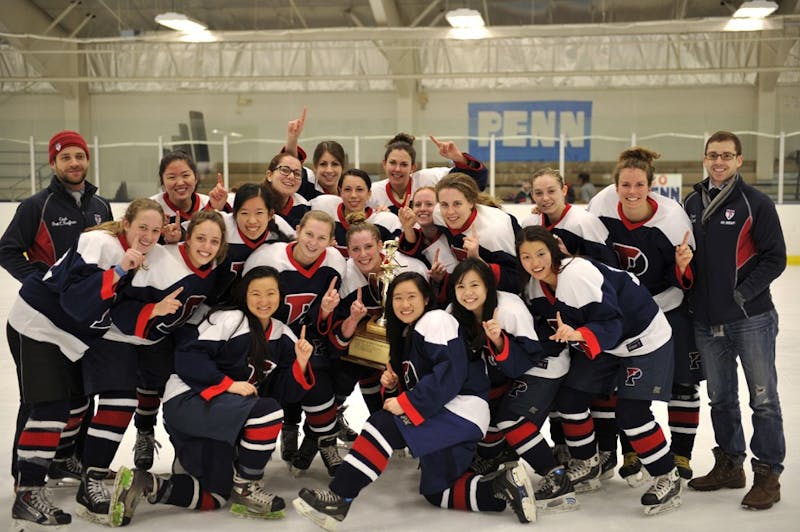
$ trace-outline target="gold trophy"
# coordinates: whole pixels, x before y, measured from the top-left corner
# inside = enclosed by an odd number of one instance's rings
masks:
[[[399,263],[395,257],[399,244],[396,238],[388,241],[384,242],[383,247],[384,260],[381,266],[383,272],[379,274],[369,273],[367,288],[375,300],[380,301],[383,311],[380,316],[374,316],[367,320],[360,323],[349,346],[348,355],[340,357],[344,360],[382,370],[388,365],[390,349],[386,336],[386,324],[385,311],[388,288],[396,275],[396,271],[405,267]]]

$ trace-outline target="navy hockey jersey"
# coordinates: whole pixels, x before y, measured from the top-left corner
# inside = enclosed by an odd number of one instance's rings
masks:
[[[637,276],[641,282],[649,291],[664,312],[677,308],[683,300],[684,295],[683,290],[691,288],[694,279],[690,264],[682,276],[678,271],[675,260],[675,248],[682,243],[685,234],[689,232],[690,236],[688,244],[693,250],[695,246],[690,221],[682,207],[675,201],[662,195],[651,192],[647,199],[654,212],[648,220],[633,222],[626,218],[614,187],[606,187],[593,198],[589,206],[590,211],[596,215],[608,229],[612,246],[618,257],[620,267]]]

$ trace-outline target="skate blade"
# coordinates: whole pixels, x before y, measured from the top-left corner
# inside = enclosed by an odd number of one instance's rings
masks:
[[[525,490],[526,495],[521,502],[523,515],[526,522],[531,523],[535,523],[537,518],[536,512],[537,508],[534,496],[534,491],[529,476],[522,465],[518,465],[511,470],[512,476],[516,485],[521,487]],[[518,516],[522,522],[521,516]]]
[[[644,510],[644,514],[648,516],[656,515],[670,511],[676,509],[682,505],[682,499],[680,493],[667,502],[663,504],[659,504],[655,505],[645,506]]]
[[[580,509],[580,504],[577,498],[574,494],[562,496],[556,499],[540,500],[536,500],[537,511],[553,514],[569,512]]]
[[[613,469],[611,469],[601,474],[599,478],[601,481],[606,480],[612,479],[615,473]]]
[[[574,485],[575,491],[577,494],[583,493],[587,493],[599,490],[602,486],[602,483],[599,477],[587,480]]]
[[[291,464],[287,464],[290,473],[291,473],[293,477],[298,478],[302,477],[307,471],[307,469],[303,469],[299,468],[296,467]]]
[[[253,512],[244,505],[239,503],[231,504],[230,513],[239,518],[269,520],[281,519],[285,517],[285,512],[283,509],[275,511],[258,513],[259,512]]]
[[[644,471],[641,471],[637,473],[624,478],[629,487],[633,488],[637,488],[644,484],[650,480],[650,475]]]
[[[78,504],[76,510],[74,514],[89,522],[106,526],[111,526],[108,514],[99,514],[91,512],[81,504]]]
[[[123,490],[130,489],[133,478],[133,471],[123,466],[115,476],[109,515],[110,526],[115,527],[123,526],[125,514],[125,504],[119,500]]]
[[[296,511],[302,516],[308,519],[318,526],[330,532],[336,532],[339,522],[339,521],[328,515],[319,512],[306,503],[303,499],[298,497],[294,499],[292,503]]]
[[[11,525],[8,529],[9,532],[47,532],[55,530],[68,530],[69,524],[44,525],[21,519],[13,519]]]
[[[80,486],[80,479],[67,478],[53,479],[48,478],[46,484],[48,488],[53,489],[76,488]]]

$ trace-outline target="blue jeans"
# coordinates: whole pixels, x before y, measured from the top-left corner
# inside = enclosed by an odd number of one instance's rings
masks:
[[[746,451],[738,394],[737,357],[740,359],[748,387],[752,414],[753,435],[750,444],[751,451],[757,460],[770,465],[779,474],[783,469],[782,463],[785,457],[785,443],[782,416],[777,386],[777,375],[775,363],[776,338],[778,330],[778,313],[774,310],[738,321],[714,327],[695,322],[695,338],[706,374],[712,421],[716,443],[724,452],[740,463],[744,462]]]

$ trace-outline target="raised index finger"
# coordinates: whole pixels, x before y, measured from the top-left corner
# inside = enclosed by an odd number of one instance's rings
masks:
[[[685,247],[688,243],[690,235],[690,231],[687,230],[685,233],[683,240],[681,244],[682,247]]]
[[[429,137],[432,142],[438,146],[441,146],[442,144],[441,142],[436,139],[433,135],[430,135]]]
[[[173,299],[177,297],[183,290],[184,289],[181,285],[181,287],[179,287],[170,294],[169,295],[168,297]]]
[[[220,172],[217,173],[218,185],[220,186],[224,186],[223,176],[224,175]]]
[[[435,252],[434,259],[434,263],[438,263],[439,262],[439,258],[440,250],[438,247]]]
[[[359,302],[362,302],[362,289],[360,286],[357,290],[357,296],[356,300]]]
[[[560,312],[561,311],[558,311],[556,316],[557,324],[559,327],[563,325],[564,324],[561,317]]]
[[[334,278],[331,279],[331,282],[329,286],[329,292],[335,290],[336,280],[335,276]]]
[[[302,325],[300,333],[299,340],[305,340],[306,330],[306,325]]]

